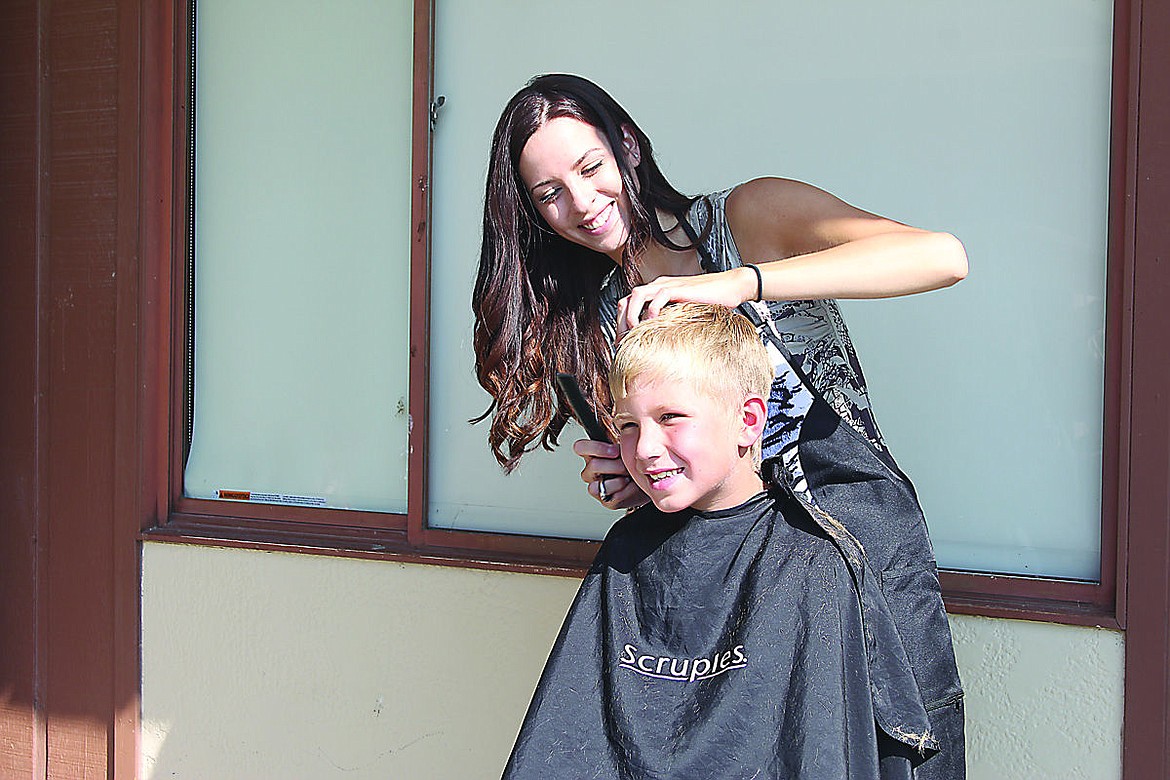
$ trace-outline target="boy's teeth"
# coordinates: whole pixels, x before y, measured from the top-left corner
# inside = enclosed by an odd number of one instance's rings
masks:
[[[656,483],[674,475],[682,473],[682,467],[668,471],[661,472],[647,476],[652,483]]]

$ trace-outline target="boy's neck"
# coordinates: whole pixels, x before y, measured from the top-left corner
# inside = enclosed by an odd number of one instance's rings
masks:
[[[713,511],[733,508],[746,502],[764,490],[763,482],[751,461],[750,456],[745,465],[746,469],[737,468],[729,475],[725,485],[726,490],[720,492],[719,496],[707,506],[694,505],[690,508],[702,511]]]

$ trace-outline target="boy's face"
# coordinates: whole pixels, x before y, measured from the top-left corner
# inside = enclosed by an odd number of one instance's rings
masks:
[[[763,486],[753,464],[750,448],[763,430],[764,401],[753,396],[740,404],[732,399],[716,399],[711,393],[686,382],[649,378],[636,380],[627,387],[627,395],[615,402],[614,410],[623,462],[637,484],[661,511],[674,512],[690,507],[700,510],[724,509],[736,506],[758,493]]]

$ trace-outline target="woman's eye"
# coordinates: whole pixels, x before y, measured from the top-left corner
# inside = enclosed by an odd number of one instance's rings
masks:
[[[603,165],[603,160],[599,160],[582,169],[582,176],[590,176],[597,172]]]
[[[542,204],[548,204],[554,201],[559,193],[559,189],[551,189],[539,197],[539,202]]]

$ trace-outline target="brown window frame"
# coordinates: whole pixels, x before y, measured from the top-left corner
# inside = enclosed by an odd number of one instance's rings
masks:
[[[173,64],[173,76],[154,80],[153,122],[157,131],[147,143],[146,158],[158,161],[151,184],[159,194],[144,228],[145,244],[161,256],[153,302],[159,336],[156,369],[166,394],[157,394],[157,523],[143,532],[144,539],[286,550],[337,556],[383,558],[464,566],[581,576],[598,549],[598,542],[435,528],[427,525],[429,401],[429,311],[431,114],[435,0],[414,0],[414,37],[410,317],[409,350],[409,405],[413,421],[409,436],[407,513],[401,514],[227,502],[184,497],[182,487],[187,343],[186,272],[190,225],[189,209],[191,57],[192,0],[175,0],[172,16],[160,14],[154,39],[159,55]],[[1136,175],[1136,80],[1131,74],[1131,0],[1114,2],[1113,85],[1111,121],[1101,542],[1101,580],[1097,583],[943,570],[941,577],[947,606],[951,612],[1119,628],[1124,627],[1131,398],[1134,392],[1130,358],[1134,335],[1133,193]]]

